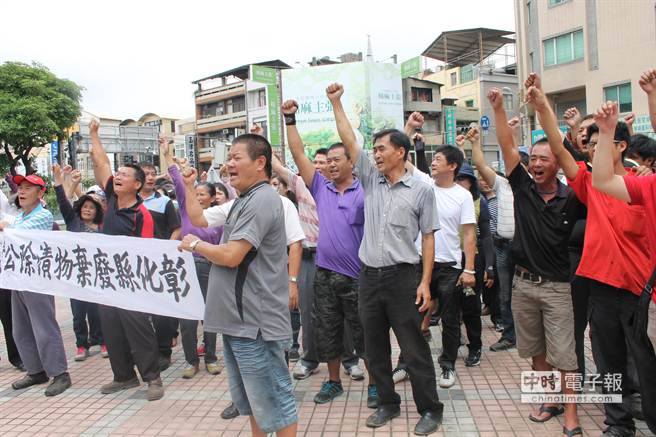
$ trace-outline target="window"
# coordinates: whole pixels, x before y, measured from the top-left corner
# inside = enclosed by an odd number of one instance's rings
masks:
[[[458,83],[457,79],[457,75],[456,72],[452,72],[451,74],[450,72],[450,80],[451,86],[456,86]]]
[[[569,33],[552,38],[543,41],[544,57],[544,62],[545,66],[549,66],[567,63],[579,59],[583,59],[584,53],[583,31],[579,30],[574,32]]]
[[[258,106],[256,107],[265,107],[266,105],[266,89],[260,89],[262,90],[258,90]]]
[[[619,103],[619,112],[623,113],[632,111],[631,83],[625,83],[623,84],[615,85],[604,88],[604,101],[614,101]]]
[[[475,107],[474,106],[474,100],[470,99],[471,100],[466,100],[465,102],[465,106],[469,108]]]
[[[246,97],[242,96],[240,97],[236,97],[232,100],[233,104],[233,112],[238,112],[245,111],[245,98]]]
[[[411,87],[411,92],[412,96],[411,97],[412,101],[417,102],[433,102],[432,93],[432,89],[428,88]]]
[[[548,6],[556,6],[564,3],[569,0],[548,0]]]
[[[474,80],[474,73],[473,66],[474,65],[470,64],[464,66],[460,68],[460,84],[464,83],[469,82]]]
[[[505,94],[503,95],[504,101],[504,107],[507,111],[511,111],[515,110],[513,108],[514,103],[513,100],[513,95],[511,94]]]

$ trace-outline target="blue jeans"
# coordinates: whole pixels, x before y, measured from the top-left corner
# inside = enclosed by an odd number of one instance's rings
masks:
[[[504,327],[501,338],[516,343],[516,337],[513,316],[511,308],[511,303],[512,287],[515,267],[511,257],[512,243],[508,240],[501,240],[501,242],[495,242],[495,249],[497,265],[498,285],[498,295],[500,307],[501,320]]]
[[[257,338],[253,339],[223,335],[223,350],[232,401],[241,415],[253,416],[260,429],[266,433],[272,433],[298,422],[295,398],[293,392],[292,383],[287,365],[285,361],[285,350],[289,348],[290,340],[276,341],[265,341],[259,333]]]

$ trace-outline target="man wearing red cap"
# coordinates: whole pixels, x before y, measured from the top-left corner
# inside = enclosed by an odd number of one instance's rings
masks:
[[[54,396],[62,393],[71,386],[71,380],[67,370],[67,361],[61,332],[55,316],[55,305],[54,296],[45,294],[14,290],[12,296],[13,335],[27,373],[23,378],[13,383],[12,387],[17,390],[27,388],[33,385],[47,383],[52,376],[52,381],[45,391],[45,396]],[[6,222],[0,222],[0,231],[6,228],[38,230],[51,230],[53,225],[53,215],[41,205],[41,201],[46,188],[42,177],[33,174],[27,176],[17,175],[12,179],[18,186],[18,204],[20,211],[12,226]]]

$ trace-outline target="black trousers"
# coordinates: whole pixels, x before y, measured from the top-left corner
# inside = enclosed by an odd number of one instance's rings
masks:
[[[99,313],[103,332],[115,381],[121,382],[136,378],[134,368],[135,364],[145,382],[155,380],[160,377],[157,342],[152,325],[147,314],[99,304]]]
[[[635,359],[642,399],[643,414],[651,431],[656,433],[656,355],[652,346],[636,342],[632,334],[632,325],[639,298],[631,292],[590,280],[590,296],[591,316],[590,320],[592,349],[598,373],[604,375],[622,374],[620,390],[608,390],[607,385],[602,385],[604,393],[621,393],[624,397],[630,394],[626,388],[627,368],[627,344]],[[626,404],[614,404],[604,404],[606,414],[605,425],[621,427],[631,430],[635,429],[633,418]]]
[[[0,289],[0,318],[4,331],[8,357],[9,362],[18,368],[22,363],[16,344],[13,337],[12,324],[12,317],[11,302],[12,290]]]
[[[158,348],[160,357],[170,359],[172,354],[172,340],[176,336],[179,322],[177,318],[159,315],[152,315],[152,320],[157,340]]]
[[[73,327],[76,338],[76,347],[84,347],[88,349],[90,346],[103,344],[104,343],[98,309],[98,304],[70,298],[70,303],[73,316]]]
[[[589,320],[589,307],[590,285],[590,280],[579,276],[575,276],[571,283],[571,289],[574,317],[575,349],[579,371],[585,378],[585,352],[584,348],[585,338],[585,333]]]
[[[383,269],[375,269],[363,266],[359,280],[359,311],[364,330],[365,344],[365,352],[369,362],[369,368],[375,379],[379,397],[378,406],[400,405],[400,397],[395,391],[392,377],[391,348],[389,330],[393,330],[408,368],[416,410],[421,414],[429,411],[441,413],[444,405],[439,401],[437,393],[435,370],[429,346],[422,335],[421,326],[423,315],[415,304],[417,280],[415,266],[410,264],[401,264]]]

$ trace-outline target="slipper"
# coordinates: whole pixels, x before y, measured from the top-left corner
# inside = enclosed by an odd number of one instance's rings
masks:
[[[532,415],[528,416],[530,420],[537,423],[541,423],[546,422],[552,418],[560,415],[564,413],[564,409],[562,406],[558,407],[545,407],[545,404],[542,404],[539,409],[539,413],[547,413],[550,415],[545,418],[541,419],[536,418]]]
[[[563,434],[564,434],[568,437],[573,437],[577,435],[583,435],[581,427],[577,427],[573,429],[570,430],[565,427],[563,427]]]

